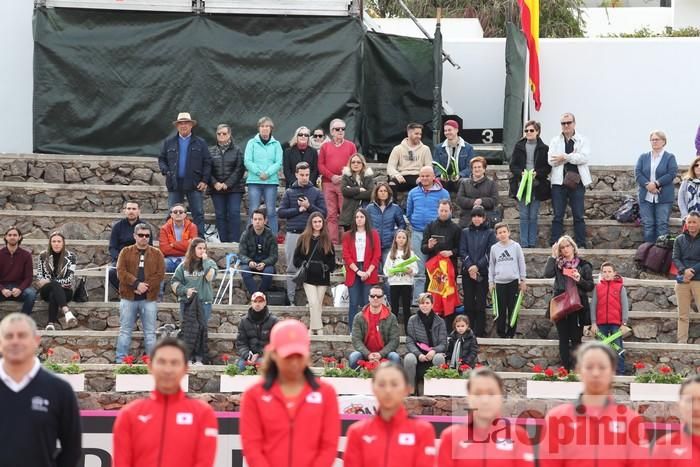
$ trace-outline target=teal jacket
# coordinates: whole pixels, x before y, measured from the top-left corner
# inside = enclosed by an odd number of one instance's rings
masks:
[[[246,184],[264,184],[279,185],[279,180],[278,173],[282,166],[283,158],[283,152],[280,144],[272,135],[267,144],[263,144],[259,134],[248,141],[244,155],[244,164],[248,172],[247,180]],[[266,173],[268,178],[263,181],[260,177],[261,173]]]
[[[188,288],[196,288],[198,297],[203,303],[212,303],[214,298],[212,283],[216,274],[217,269],[217,265],[213,260],[208,258],[203,263],[203,270],[192,273],[187,272],[184,267],[184,263],[181,263],[176,269],[171,282],[172,288],[181,303],[187,300],[186,294]],[[213,270],[214,274],[208,281],[206,277],[210,270]]]

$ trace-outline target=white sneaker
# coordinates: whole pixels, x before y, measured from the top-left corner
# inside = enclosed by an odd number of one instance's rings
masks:
[[[55,331],[55,327],[54,323],[48,323],[48,324],[45,328],[46,331]]]
[[[66,311],[68,312],[65,312],[65,316],[66,328],[72,328],[77,326],[78,322],[75,316],[70,311]]]

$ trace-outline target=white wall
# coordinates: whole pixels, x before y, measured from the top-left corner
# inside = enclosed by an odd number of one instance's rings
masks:
[[[674,24],[674,28],[680,28],[692,26],[693,27],[700,27],[700,1],[696,0],[673,0],[672,5]]]
[[[630,33],[645,27],[654,32],[663,32],[665,27],[673,25],[673,10],[670,8],[646,8],[640,7],[636,8],[587,8],[582,11],[586,22],[586,37],[598,37],[611,34]]]

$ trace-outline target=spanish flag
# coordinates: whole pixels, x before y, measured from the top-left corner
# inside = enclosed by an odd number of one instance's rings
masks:
[[[540,0],[518,0],[521,11],[521,21],[523,32],[526,38],[529,54],[529,80],[532,91],[535,104],[535,108],[538,112],[541,106],[540,89],[539,56],[539,28]]]

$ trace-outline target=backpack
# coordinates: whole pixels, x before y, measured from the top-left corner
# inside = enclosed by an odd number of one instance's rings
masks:
[[[637,201],[635,197],[627,196],[619,208],[615,212],[610,218],[616,220],[621,223],[634,223],[639,221],[640,219],[639,203]]]
[[[648,242],[644,242],[638,247],[634,257],[634,261],[639,267],[643,267],[645,261],[648,255],[649,251],[654,245],[654,243]]]
[[[643,263],[644,268],[652,272],[666,274],[670,267],[672,259],[672,250],[656,245],[652,245]]]
[[[658,237],[655,243],[656,246],[667,249],[672,250],[677,235],[666,234]]]

